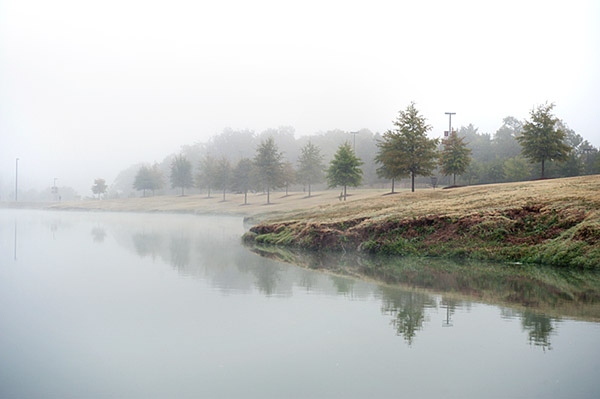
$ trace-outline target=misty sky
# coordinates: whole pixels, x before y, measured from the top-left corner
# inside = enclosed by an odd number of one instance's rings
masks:
[[[0,200],[14,189],[15,157],[19,157],[19,183],[21,189],[49,187],[57,176],[59,185],[73,186],[83,195],[90,195],[94,177],[104,177],[109,184],[119,171],[134,163],[159,161],[182,145],[206,140],[226,127],[260,131],[274,126],[293,125],[298,136],[336,128],[351,131],[367,128],[380,133],[391,127],[398,111],[414,101],[433,128],[431,135],[438,138],[448,127],[447,111],[454,111],[453,127],[472,123],[483,132],[493,133],[508,114],[523,120],[533,106],[546,102],[556,102],[555,114],[595,146],[600,146],[600,1],[362,1],[209,1],[53,1],[0,0]]]

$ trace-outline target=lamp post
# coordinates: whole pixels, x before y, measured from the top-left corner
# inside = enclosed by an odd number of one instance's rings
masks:
[[[58,198],[58,189],[56,185],[56,180],[57,182],[58,178],[54,178],[54,182],[52,188],[52,194],[54,194],[54,200],[57,200]]]
[[[355,143],[356,135],[360,132],[356,131],[355,132],[351,132],[349,133],[353,135],[353,150],[355,153]]]
[[[16,158],[15,177],[15,202],[17,202],[18,198],[18,166],[19,158]]]
[[[451,123],[451,119],[452,115],[454,115],[457,113],[453,112],[445,112],[445,114],[449,116],[449,128],[448,135],[450,135],[452,134]]]

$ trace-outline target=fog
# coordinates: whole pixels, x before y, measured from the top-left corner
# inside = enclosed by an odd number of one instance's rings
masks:
[[[5,0],[0,3],[0,200],[6,200],[14,188],[15,159],[19,157],[19,190],[49,188],[58,177],[57,185],[73,187],[82,195],[90,195],[94,177],[102,177],[110,184],[120,171],[135,163],[160,161],[184,145],[205,140],[227,127],[259,131],[280,126],[294,126],[297,137],[334,129],[353,131],[365,128],[377,133],[391,128],[398,111],[414,101],[432,126],[431,136],[439,138],[448,127],[447,111],[455,112],[453,127],[471,123],[484,132],[494,133],[508,114],[522,120],[534,106],[548,101],[556,103],[555,114],[596,147],[600,145],[598,104],[600,100],[600,3],[593,1],[552,2],[548,1],[479,3],[475,1],[369,2],[318,1],[283,2],[111,1],[98,2]]]

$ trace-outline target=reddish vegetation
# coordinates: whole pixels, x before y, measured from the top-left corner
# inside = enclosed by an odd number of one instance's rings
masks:
[[[251,229],[256,240],[260,242],[289,245],[313,249],[347,249],[356,248],[372,252],[394,253],[398,254],[419,253],[434,255],[443,255],[440,248],[456,252],[460,248],[459,256],[467,256],[471,253],[478,252],[480,257],[494,258],[505,249],[510,250],[536,246],[558,237],[565,231],[582,222],[586,216],[581,210],[558,210],[537,205],[528,205],[523,207],[490,212],[480,212],[458,217],[430,215],[412,219],[387,219],[375,221],[364,217],[338,222],[327,223],[309,222],[289,222],[269,224],[261,224]],[[593,245],[598,244],[600,236],[597,229],[582,227],[577,232],[575,238]],[[519,254],[513,251],[509,258],[518,259]],[[285,241],[281,239],[282,232],[286,237]]]

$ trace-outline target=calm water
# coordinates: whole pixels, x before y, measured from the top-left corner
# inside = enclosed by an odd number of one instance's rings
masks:
[[[481,397],[600,397],[600,324],[523,308],[484,304],[466,296],[413,288],[392,287],[314,271],[261,257],[239,244],[244,228],[241,218],[161,215],[62,213],[0,210],[0,398],[194,397],[292,398]]]

